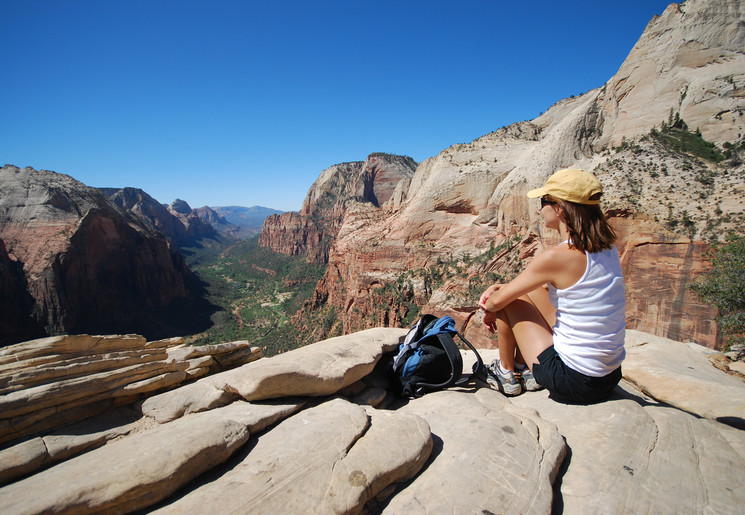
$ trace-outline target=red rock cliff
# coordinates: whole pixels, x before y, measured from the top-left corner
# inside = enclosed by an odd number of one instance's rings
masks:
[[[311,187],[299,213],[289,212],[271,216],[266,219],[259,241],[260,246],[268,247],[275,251],[291,255],[305,255],[310,262],[325,263],[329,261],[329,250],[334,241],[343,222],[350,202],[369,203],[377,208],[390,200],[400,182],[411,177],[417,164],[409,157],[375,153],[370,155],[364,162],[354,162],[335,165],[325,170]]]
[[[109,202],[101,192],[82,184],[68,176],[52,172],[6,166],[0,170],[0,188],[4,192],[0,202],[0,237],[7,247],[9,258],[23,270],[28,291],[35,303],[34,311],[37,324],[52,332],[140,332],[144,334],[163,335],[175,330],[173,326],[165,327],[165,310],[175,307],[174,302],[185,302],[192,297],[188,284],[189,272],[180,255],[174,253],[163,235],[147,228]]]

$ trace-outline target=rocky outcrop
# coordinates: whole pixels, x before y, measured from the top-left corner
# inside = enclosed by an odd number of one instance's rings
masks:
[[[433,513],[452,512],[477,513],[485,510],[496,512],[500,510],[524,513],[550,513],[553,502],[552,486],[559,472],[559,467],[566,455],[567,448],[556,426],[543,420],[535,413],[516,409],[502,396],[490,390],[480,389],[473,394],[451,391],[439,392],[410,403],[399,411],[422,417],[429,422],[432,432],[440,442],[433,460],[405,489],[395,495],[383,511],[390,513],[408,513],[420,510]],[[448,477],[447,487],[443,488],[443,479]]]
[[[45,338],[8,346],[0,350],[0,442],[49,430],[104,411],[114,406],[127,404],[144,395],[163,391],[208,374],[229,369],[253,361],[261,356],[259,349],[251,346],[245,341],[198,347],[185,345],[182,337],[149,342],[137,335],[119,336],[100,336],[78,335]]]
[[[0,494],[3,498],[4,509],[17,513],[38,513],[60,511],[90,512],[115,510],[122,513],[149,506],[172,493],[192,478],[224,461],[249,438],[249,432],[240,414],[227,414],[218,410],[214,413],[196,415],[178,420],[169,427],[156,427],[73,459],[61,466],[49,469],[31,478],[5,487]],[[176,446],[171,438],[175,435],[188,435],[188,444]],[[30,490],[37,491],[33,497],[18,493]],[[146,457],[146,459],[124,459],[128,457]],[[128,481],[120,481],[124,477],[129,477]]]
[[[218,234],[216,228],[206,219],[211,218],[218,218],[217,213],[206,211],[210,208],[202,208],[201,214],[196,212],[184,201],[180,199],[175,199],[168,208],[168,211],[180,221],[185,229],[185,236],[186,240],[183,244],[191,243],[208,238],[215,238]]]
[[[216,511],[359,513],[458,512],[578,513],[593,512],[696,512],[737,513],[745,500],[741,489],[731,487],[745,478],[745,382],[714,367],[711,362],[727,358],[694,343],[682,343],[635,331],[628,331],[624,379],[609,400],[595,405],[572,405],[555,401],[545,390],[508,398],[476,381],[407,401],[390,396],[386,365],[405,329],[378,328],[321,342],[215,374],[75,425],[14,443],[0,451],[0,498],[5,514],[78,511],[202,513],[206,504]],[[74,349],[117,347],[124,340],[106,336],[97,341],[80,337],[54,345],[47,355]],[[29,342],[15,354],[27,360],[41,358],[42,342]],[[230,393],[210,406],[195,391]],[[473,351],[463,351],[464,370],[469,370],[474,360]],[[497,350],[480,350],[485,362],[495,358]],[[183,406],[164,418],[164,406]]]
[[[705,243],[671,233],[641,218],[614,217],[612,221],[621,239],[619,249],[627,290],[626,298],[627,302],[626,310],[628,327],[679,340],[688,337],[701,344],[716,349],[721,342],[721,334],[715,321],[716,311],[714,307],[702,304],[690,287],[706,268],[707,263],[706,254],[708,247]]]
[[[192,213],[204,223],[210,226],[218,233],[230,239],[242,239],[251,234],[259,233],[257,229],[252,233],[244,233],[243,228],[231,223],[222,215],[208,206],[205,206],[192,210]]]
[[[713,308],[704,305],[687,288],[706,267],[705,244],[744,224],[745,160],[742,155],[719,161],[695,152],[691,145],[676,145],[660,133],[664,127],[690,127],[683,135],[700,147],[715,143],[722,157],[725,147],[735,149],[745,134],[745,73],[745,4],[740,0],[692,0],[672,5],[650,23],[615,76],[607,84],[579,96],[560,101],[536,119],[510,125],[465,144],[454,145],[418,165],[414,174],[399,180],[387,201],[377,204],[348,201],[328,253],[328,269],[305,313],[333,308],[341,322],[339,331],[350,332],[381,324],[394,326],[410,321],[418,306],[462,320],[475,305],[479,290],[493,280],[507,281],[525,265],[526,260],[556,241],[544,228],[535,201],[528,201],[524,193],[541,185],[554,170],[570,166],[594,171],[605,187],[602,207],[607,210],[620,237],[618,244],[627,278],[629,327],[675,338],[687,335],[712,348],[721,343]],[[309,193],[304,210],[325,198],[319,191],[334,191],[337,206],[350,191],[338,187],[334,171],[324,171]],[[304,229],[283,231],[282,248],[304,253]],[[474,326],[466,331],[484,345],[489,338]],[[491,252],[504,246],[510,248],[495,261]],[[287,217],[299,227],[303,216]]]
[[[140,189],[127,187],[122,189],[110,188],[99,188],[114,204],[135,217],[147,227],[164,235],[173,243],[179,244],[186,239],[186,226],[165,206]]]
[[[745,32],[742,27],[742,21],[745,16],[745,5],[739,0],[712,1],[700,0],[689,0],[682,3],[671,3],[661,16],[654,16],[616,74],[605,86],[605,94],[599,97],[598,102],[602,116],[601,133],[594,145],[600,146],[621,145],[623,138],[632,139],[648,132],[649,128],[669,118],[671,109],[687,122],[690,127],[700,128],[705,139],[717,142],[734,142],[745,134],[745,121],[742,116],[745,93]]]
[[[342,214],[346,200],[351,199],[370,203],[376,207],[380,207],[392,198],[400,181],[413,177],[417,164],[411,157],[379,153],[373,153],[363,162],[352,162],[333,166],[324,171],[311,187],[304,201],[300,213],[305,216],[325,217],[331,214]]]
[[[190,492],[175,502],[156,511],[162,513],[198,512],[200,506],[209,505],[222,512],[242,511],[247,504],[256,512],[304,512],[308,510],[329,513],[357,513],[365,503],[390,484],[408,479],[418,471],[427,459],[432,446],[429,428],[422,418],[393,414],[377,413],[339,398],[303,411],[302,415],[289,418],[277,426],[278,432],[271,431],[254,446],[248,456],[230,471],[208,485]],[[386,449],[392,435],[401,435],[395,447]],[[288,497],[286,485],[292,485],[293,494]],[[226,489],[235,495],[224,496]],[[285,439],[292,434],[292,443]]]
[[[321,263],[328,261],[328,253],[331,241],[331,237],[325,232],[324,228],[311,218],[301,216],[298,212],[287,212],[280,214],[269,215],[264,223],[259,240],[260,246],[269,247],[274,251],[289,255],[305,255],[310,262]]]
[[[353,337],[338,337],[276,356],[271,360],[263,360],[229,371],[204,378],[178,392],[169,392],[147,399],[142,406],[143,413],[161,422],[166,422],[189,413],[202,411],[227,404],[238,396],[251,401],[300,395],[317,397],[332,394],[354,383],[371,372],[383,352],[391,352],[396,346],[402,330],[393,328],[378,328],[359,333]]]
[[[33,315],[37,325],[53,332],[84,332],[137,331],[156,337],[175,332],[173,322],[185,314],[190,321],[183,327],[196,329],[201,319],[188,309],[198,299],[189,283],[191,275],[181,256],[173,251],[161,233],[152,230],[109,201],[100,191],[86,186],[68,176],[52,172],[6,166],[0,170],[0,187],[3,193],[0,203],[0,238],[4,241],[10,260],[23,270],[27,290],[34,300]],[[182,313],[172,311],[179,302]]]
[[[623,364],[625,377],[644,393],[663,403],[700,416],[745,429],[745,399],[739,393],[743,383],[743,375],[722,375],[719,369],[712,366],[712,358],[717,356],[720,361],[723,356],[693,343],[684,344],[687,348],[682,349],[680,343],[663,337],[659,337],[636,331],[629,331],[626,340],[627,357]]]
[[[358,204],[369,204],[377,208],[392,200],[396,191],[400,191],[400,184],[409,181],[417,165],[410,157],[373,153],[363,162],[354,162],[335,165],[323,171],[311,187],[299,213],[291,212],[271,216],[266,219],[259,241],[260,246],[268,247],[275,251],[291,255],[306,255],[309,262],[326,263],[329,259],[329,250],[351,205]]]

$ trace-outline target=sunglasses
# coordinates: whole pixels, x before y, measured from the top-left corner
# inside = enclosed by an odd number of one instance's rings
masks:
[[[550,200],[544,197],[541,197],[540,202],[541,200],[541,208],[545,207],[547,205],[554,205],[558,203],[555,201]]]

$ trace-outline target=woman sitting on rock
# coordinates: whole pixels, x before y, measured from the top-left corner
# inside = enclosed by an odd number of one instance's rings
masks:
[[[547,228],[558,230],[562,243],[537,255],[520,275],[507,284],[494,284],[481,295],[479,305],[485,313],[483,322],[489,331],[497,333],[500,358],[489,365],[489,382],[508,395],[518,395],[523,389],[535,390],[545,386],[551,393],[564,400],[580,403],[594,402],[607,398],[621,379],[621,363],[625,356],[625,289],[618,252],[614,245],[616,236],[598,205],[603,188],[592,173],[576,169],[563,169],[553,174],[541,188],[528,192],[528,198],[541,198],[541,211]],[[515,376],[520,375],[523,385]]]

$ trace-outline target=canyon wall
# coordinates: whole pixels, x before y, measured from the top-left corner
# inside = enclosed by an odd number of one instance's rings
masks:
[[[34,302],[26,287],[26,279],[23,273],[22,267],[9,256],[3,240],[0,239],[0,314],[0,346],[41,336],[43,332],[33,318],[33,311]]]
[[[196,328],[197,318],[188,315],[197,297],[190,285],[191,275],[180,254],[173,252],[164,235],[148,227],[109,201],[103,193],[62,174],[28,168],[22,169],[9,165],[0,169],[0,238],[6,248],[9,264],[22,271],[23,287],[13,293],[17,299],[33,299],[31,309],[35,327],[48,333],[71,332],[140,332],[154,336]],[[192,321],[184,326],[179,325],[182,315]]]
[[[339,322],[332,331],[350,332],[374,326],[406,324],[419,309],[452,315],[464,325],[483,288],[492,280],[509,280],[536,253],[556,240],[543,227],[537,202],[526,199],[526,191],[540,186],[557,168],[576,167],[593,171],[605,186],[602,207],[607,210],[619,235],[618,245],[627,279],[628,327],[672,338],[687,337],[714,348],[722,341],[714,320],[717,311],[701,303],[687,288],[706,267],[705,250],[709,241],[721,240],[726,231],[742,227],[745,204],[745,168],[742,149],[745,124],[745,6],[741,1],[689,0],[683,4],[671,4],[662,15],[653,18],[615,76],[601,87],[557,103],[536,119],[509,125],[466,144],[456,144],[419,164],[414,173],[388,179],[389,198],[365,202],[334,167],[324,171],[308,193],[301,212],[266,221],[260,243],[282,252],[308,255],[318,261],[320,240],[328,250],[328,269],[305,313],[333,309]],[[494,344],[479,327],[478,316],[463,330],[481,345]],[[329,231],[313,233],[318,227],[311,215],[335,213]]]
[[[299,213],[293,212],[271,215],[265,221],[259,241],[260,245],[288,255],[306,255],[309,262],[324,263],[329,262],[329,251],[344,221],[351,204],[369,204],[377,208],[389,201],[395,195],[397,185],[414,174],[417,165],[410,157],[373,153],[364,161],[337,164],[323,171],[311,187]]]

